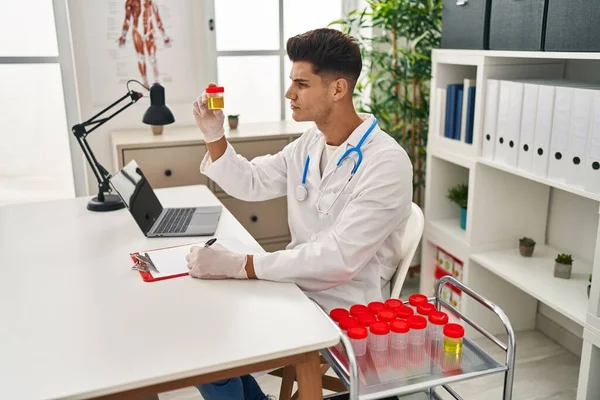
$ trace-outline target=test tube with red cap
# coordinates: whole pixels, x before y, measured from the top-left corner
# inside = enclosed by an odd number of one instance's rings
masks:
[[[349,338],[356,357],[362,356],[366,354],[368,333],[366,328],[361,325],[356,325],[347,330],[347,335]]]
[[[443,327],[447,324],[449,320],[448,315],[444,312],[435,310],[428,315],[428,320],[429,322],[427,330],[427,336],[432,340],[443,340]]]
[[[345,332],[352,327],[360,325],[359,324],[359,322],[357,318],[353,317],[348,317],[341,320],[340,319],[339,325],[340,329],[344,332]]]
[[[414,310],[410,307],[403,305],[396,309],[396,316],[400,319],[407,320],[410,316],[414,315]]]
[[[386,309],[379,311],[377,315],[377,319],[380,321],[389,323],[392,321],[396,319],[396,315],[393,311]]]
[[[369,303],[367,308],[369,312],[375,315],[377,315],[377,313],[385,308],[385,307],[384,303],[378,301],[374,301],[374,302]]]
[[[409,358],[411,366],[411,372],[414,374],[420,374],[424,372],[425,364],[425,349],[427,320],[422,316],[418,315],[414,315],[408,318],[408,323],[410,328],[409,335]]]
[[[408,345],[408,339],[410,328],[408,322],[400,319],[396,319],[390,323],[390,346],[394,349],[401,350],[405,350]]]
[[[369,337],[370,335],[370,325],[375,322],[377,322],[377,320],[376,316],[370,313],[365,313],[367,314],[362,314],[358,319],[359,325],[363,326],[367,329],[368,333]]]
[[[351,328],[359,325],[358,319],[354,317],[348,317],[341,319],[339,322],[339,326],[340,330],[346,334],[347,334],[347,331]],[[343,348],[344,348],[341,342],[339,343],[335,347],[335,348],[338,352],[342,352]]]
[[[356,304],[352,306],[351,306],[349,311],[351,316],[358,318],[361,314],[369,313],[368,307],[364,305],[360,304]]]
[[[417,309],[418,305],[427,303],[428,299],[425,295],[421,294],[414,294],[410,296],[409,297],[409,304],[413,309],[413,311],[417,312]]]
[[[395,312],[398,308],[403,306],[404,305],[402,301],[398,299],[392,298],[389,299],[384,302],[385,308]]]
[[[417,306],[417,314],[421,315],[427,318],[430,313],[436,310],[436,308],[434,304],[430,303],[422,303]]]
[[[444,326],[448,323],[448,316],[446,313],[439,311],[433,311],[428,315],[427,340],[427,349],[430,354],[430,358],[439,362],[443,349],[443,342],[444,338],[443,331]]]
[[[390,323],[390,345],[389,354],[391,367],[395,369],[397,374],[402,377],[408,372],[408,338],[410,329],[407,321],[405,320],[396,319]]]
[[[380,321],[370,324],[370,332],[368,346],[370,350],[377,351],[384,351],[388,349],[389,336],[390,328],[388,323]]]
[[[331,310],[329,314],[331,319],[339,326],[340,319],[341,320],[349,317],[349,311],[343,308],[335,308]]]

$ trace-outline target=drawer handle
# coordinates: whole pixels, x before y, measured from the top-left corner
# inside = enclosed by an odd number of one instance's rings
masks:
[[[166,169],[168,170],[165,170],[165,175],[168,177],[172,175],[172,171],[170,169]]]
[[[258,221],[258,217],[256,215],[252,215],[250,218],[251,222],[256,223]]]
[[[468,1],[469,0],[457,0],[456,5],[458,6],[462,6],[467,5]]]

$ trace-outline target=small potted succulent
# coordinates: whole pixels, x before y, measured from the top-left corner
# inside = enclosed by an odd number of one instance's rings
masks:
[[[447,198],[452,202],[456,204],[460,207],[460,225],[461,229],[465,230],[466,228],[467,206],[468,200],[468,186],[465,184],[459,184],[448,189]]]
[[[554,276],[558,278],[566,279],[570,279],[571,275],[573,260],[570,254],[558,254],[555,260]]]
[[[593,274],[589,274],[589,283],[587,287],[587,295],[589,299],[591,289],[592,275]]]
[[[521,256],[526,257],[531,257],[533,253],[536,242],[531,238],[527,237],[524,237],[519,239],[519,249]]]
[[[239,121],[239,115],[228,115],[228,124],[231,130],[233,130],[237,129]]]

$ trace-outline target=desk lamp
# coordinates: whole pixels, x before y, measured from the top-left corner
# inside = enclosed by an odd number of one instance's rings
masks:
[[[88,120],[82,123],[73,126],[72,131],[76,138],[98,182],[99,191],[97,196],[91,199],[86,208],[91,211],[112,211],[121,209],[125,207],[119,196],[111,193],[111,189],[109,185],[109,180],[111,176],[105,168],[98,162],[89,145],[86,139],[87,135],[135,103],[144,96],[140,93],[129,89],[130,82],[136,82],[150,92],[150,100],[151,104],[145,113],[142,120],[145,124],[152,125],[153,131],[161,129],[163,125],[172,124],[175,120],[172,113],[165,103],[165,91],[163,86],[158,83],[154,83],[150,89],[139,82],[134,80],[127,81],[127,88],[128,92],[122,97]],[[126,99],[130,100],[129,102],[107,117],[100,117],[104,114],[115,107]]]

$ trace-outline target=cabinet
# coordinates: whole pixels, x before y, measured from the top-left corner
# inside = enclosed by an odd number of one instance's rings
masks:
[[[437,49],[432,52],[432,71],[430,111],[430,129],[428,138],[425,218],[421,262],[421,293],[432,295],[436,280],[451,271],[469,287],[493,302],[506,313],[516,331],[538,329],[574,353],[582,355],[578,383],[561,381],[560,391],[577,389],[577,400],[600,398],[600,346],[600,195],[563,181],[548,178],[544,173],[526,171],[518,165],[523,153],[517,153],[517,163],[508,164],[505,157],[498,160],[497,147],[500,143],[500,110],[496,102],[499,81],[571,81],[573,87],[580,81],[598,82],[597,66],[600,59],[599,53],[488,51],[452,49]],[[466,78],[476,80],[473,144],[445,137],[438,127],[445,111],[437,98],[450,83],[462,82]],[[504,326],[489,318],[479,305],[463,296],[456,306],[490,333],[505,333]],[[469,185],[466,229],[461,229],[459,223],[459,208],[445,198],[449,188],[461,183]],[[553,276],[554,260],[558,253],[570,253],[575,259],[571,279],[559,279]],[[519,237],[529,236],[538,242],[532,257],[522,257],[518,251]],[[540,107],[538,102],[530,113],[553,112],[554,97],[540,96],[546,106]],[[460,269],[445,267],[447,255],[461,262]],[[520,132],[524,124],[504,131],[518,132],[519,139],[528,132]],[[551,385],[544,383],[535,390],[547,390]],[[589,298],[587,292],[590,274],[593,274]],[[448,293],[447,297],[454,303],[454,293]],[[535,393],[541,398],[550,398],[541,393]],[[529,97],[528,107],[534,101]]]
[[[291,240],[287,221],[287,201],[286,197],[262,202],[247,202],[236,199],[228,195],[215,183],[199,172],[199,165],[208,150],[197,127],[172,127],[166,126],[162,135],[152,135],[149,129],[117,130],[111,132],[115,172],[134,159],[142,169],[153,188],[201,184],[207,185],[219,198],[225,206],[267,251],[283,250]],[[226,131],[226,137],[238,154],[250,160],[259,156],[277,153],[300,135],[313,124],[287,121],[278,122],[244,124],[234,131]]]

